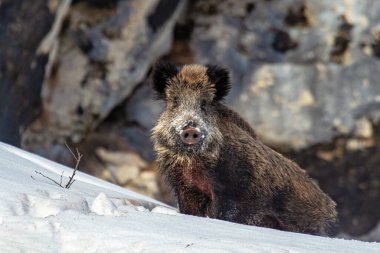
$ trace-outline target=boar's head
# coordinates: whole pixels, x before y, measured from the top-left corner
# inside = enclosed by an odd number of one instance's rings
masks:
[[[226,96],[230,88],[229,77],[228,71],[218,66],[186,65],[180,69],[169,63],[159,63],[154,67],[153,80],[153,87],[156,93],[158,99],[163,99],[166,103],[166,107],[163,113],[162,113],[152,134],[156,150],[165,148],[176,154],[198,155],[203,153],[214,154],[219,148],[222,142],[222,136],[218,126],[219,125],[218,108],[222,99]]]

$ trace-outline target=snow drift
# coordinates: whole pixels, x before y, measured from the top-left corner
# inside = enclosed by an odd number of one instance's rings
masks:
[[[2,143],[0,143],[0,248],[2,252],[154,252],[158,253],[183,252],[247,252],[269,253],[302,252],[313,253],[340,252],[344,253],[357,252],[376,253],[380,252],[380,244],[349,240],[327,238],[243,225],[217,220],[190,216],[179,214],[175,209],[155,200],[109,183],[80,172],[75,177],[76,181],[69,190],[62,188],[34,171],[37,171],[59,182],[62,174],[64,183],[72,173],[72,169]]]

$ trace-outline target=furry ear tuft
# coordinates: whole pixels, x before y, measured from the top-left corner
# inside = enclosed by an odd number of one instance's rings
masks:
[[[231,88],[229,77],[229,73],[227,69],[214,65],[207,65],[207,74],[211,82],[215,84],[216,91],[215,100],[219,101],[220,100],[224,98],[228,93]]]
[[[168,62],[164,62],[163,61],[156,63],[153,70],[153,88],[155,91],[158,99],[164,99],[165,101],[165,91],[167,84],[168,79],[169,79],[175,76],[178,72],[178,70],[176,66]]]

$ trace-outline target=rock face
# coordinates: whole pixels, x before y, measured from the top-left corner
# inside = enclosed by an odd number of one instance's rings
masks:
[[[205,63],[220,63],[233,70],[233,94],[228,101],[234,107],[253,125],[260,136],[268,143],[279,147],[303,148],[313,144],[330,141],[338,135],[355,133],[356,121],[366,118],[377,123],[380,113],[380,90],[375,73],[380,69],[379,47],[380,23],[380,2],[368,0],[360,1],[307,1],[286,0],[282,1],[222,1],[200,1],[194,6],[195,10],[191,17],[194,23],[194,29],[191,44],[198,62]]]
[[[154,126],[159,115],[163,109],[163,102],[155,99],[152,90],[150,80],[148,80],[137,87],[132,97],[123,105],[122,109],[124,113],[126,121],[134,125],[123,128],[122,134],[128,141],[131,147],[139,151],[144,158],[150,161],[154,160],[155,157],[152,148],[152,144],[150,140],[150,131]]]
[[[257,130],[258,134],[262,136],[266,142],[271,144],[296,148],[303,148],[313,144],[329,142],[336,136],[359,133],[360,122],[369,121],[378,122],[380,114],[380,85],[376,85],[376,76],[369,74],[376,72],[380,67],[379,60],[368,58],[349,66],[337,66],[333,64],[326,64],[303,66],[285,63],[260,65],[248,80],[240,95],[233,103],[235,107]],[[247,111],[246,108],[253,108]]]
[[[69,6],[70,0],[64,0],[60,2],[50,0],[23,1],[21,0],[5,0],[0,3],[0,116],[0,140],[14,145],[19,146],[21,137],[20,134],[35,118],[41,109],[40,94],[45,73],[45,66],[48,62],[52,47],[48,44],[56,35],[55,30],[60,29],[60,23]]]
[[[144,79],[149,68],[158,58],[170,49],[172,31],[176,20],[184,5],[184,1],[176,0],[151,0],[149,1],[117,1],[113,2],[101,1],[78,1],[71,8],[60,41],[61,45],[58,51],[56,60],[53,65],[51,75],[46,78],[43,85],[42,98],[44,105],[41,118],[32,124],[23,136],[23,146],[28,148],[31,144],[34,150],[43,153],[46,148],[51,147],[56,141],[61,142],[66,139],[70,139],[74,142],[79,142],[86,133],[96,128],[103,119],[124,99],[129,96],[137,84]]]

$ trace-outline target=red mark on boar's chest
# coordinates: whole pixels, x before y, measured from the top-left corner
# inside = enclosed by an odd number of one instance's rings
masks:
[[[213,181],[207,174],[203,169],[191,167],[192,168],[185,168],[184,171],[184,178],[187,185],[196,187],[198,190],[208,196],[211,200],[215,199],[214,187],[214,183]]]

